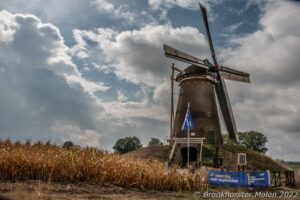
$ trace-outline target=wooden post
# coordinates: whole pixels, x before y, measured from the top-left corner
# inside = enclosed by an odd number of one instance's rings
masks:
[[[169,159],[169,163],[170,162],[172,158],[177,144],[176,141],[175,141],[172,148]]]
[[[202,164],[202,149],[203,143],[201,143],[200,146],[200,161]]]

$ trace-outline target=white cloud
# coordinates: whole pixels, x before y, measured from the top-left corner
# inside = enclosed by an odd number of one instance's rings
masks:
[[[116,6],[112,3],[106,0],[93,0],[95,1],[91,1],[91,5],[96,7],[97,8],[99,12],[104,12],[109,16],[107,17],[112,17],[118,19],[126,19],[128,23],[132,24],[133,23],[138,20],[138,15],[137,17],[136,13],[129,11],[124,5]]]
[[[0,36],[1,42],[11,42],[13,38],[13,36],[18,25],[14,20],[14,18],[6,11],[2,11],[0,14]]]
[[[226,27],[225,30],[227,32],[231,33],[235,31],[242,25],[243,25],[243,22],[240,22],[236,23]]]
[[[188,27],[174,28],[168,25],[161,25],[157,26],[153,25],[142,27],[140,30],[126,31],[118,33],[110,29],[103,29],[99,28],[96,32],[81,31],[77,30],[75,33],[77,37],[81,36],[81,40],[87,38],[98,43],[96,48],[98,55],[100,50],[105,57],[104,59],[115,63],[114,73],[120,78],[137,84],[144,84],[151,87],[155,87],[164,82],[170,70],[171,61],[164,56],[163,47],[163,42],[192,53],[201,57],[207,56],[207,46],[204,37],[196,28]]]
[[[95,92],[101,91],[105,91],[109,89],[109,87],[104,85],[104,83],[99,82],[99,83],[91,81],[87,81],[87,80],[82,78],[78,76],[70,75],[71,76],[66,76],[66,79],[70,85],[79,85],[87,92],[89,92],[93,94]]]
[[[122,102],[123,102],[128,100],[128,97],[124,94],[125,93],[119,90],[117,92],[117,101]]]
[[[220,3],[221,1],[203,0],[164,0],[148,0],[148,2],[149,6],[153,9],[169,9],[173,7],[178,6],[187,9],[194,10],[198,10],[199,8],[198,2],[199,4],[199,2],[203,4],[208,7],[212,4]]]
[[[222,3],[225,0],[148,0],[148,3],[151,9],[155,10],[159,10],[161,12],[160,14],[160,18],[166,20],[167,18],[168,11],[174,7],[180,7],[184,9],[193,10],[199,10],[199,2],[202,4],[210,11],[212,6]],[[209,20],[213,21],[215,19],[216,15],[213,13],[212,13],[208,16]]]
[[[154,9],[159,9],[164,6],[165,7],[170,8],[174,6],[178,6],[189,9],[196,9],[198,4],[196,0],[149,0],[148,2],[150,6]]]
[[[74,144],[82,146],[86,146],[99,147],[102,145],[100,144],[101,138],[101,134],[93,130],[89,130],[89,129],[82,130],[80,127],[69,124],[64,124],[60,123],[56,122],[58,123],[54,123],[51,127],[52,132],[56,134],[63,142],[68,141],[72,141]],[[63,133],[63,135],[57,134],[58,133]]]
[[[238,38],[233,39],[232,42],[239,47],[225,50],[222,56],[226,66],[237,66],[238,69],[250,72],[252,81],[251,85],[240,86],[240,84],[228,82],[228,88],[235,114],[237,123],[239,128],[245,130],[250,128],[256,130],[260,130],[268,136],[270,153],[274,157],[294,160],[299,159],[299,151],[296,147],[300,140],[300,128],[298,121],[300,117],[300,105],[299,101],[300,85],[299,79],[300,71],[299,65],[300,61],[300,21],[295,19],[299,18],[300,8],[300,4],[288,1],[273,1],[267,3],[264,8],[259,23],[261,28],[252,34]]]
[[[141,118],[160,120],[166,122],[169,120],[170,101],[170,88],[169,83],[170,67],[173,60],[166,58],[163,51],[163,43],[166,43],[200,57],[204,58],[208,56],[208,50],[206,42],[203,35],[195,28],[189,27],[174,28],[168,25],[149,25],[138,30],[119,32],[109,29],[104,29],[100,28],[95,31],[84,31],[76,30],[74,33],[79,42],[74,46],[77,50],[87,52],[94,52],[91,55],[95,54],[104,59],[92,61],[101,66],[103,60],[114,63],[111,70],[118,78],[135,84],[142,88],[143,94],[143,98],[139,101],[124,101],[123,97],[119,94],[119,100],[111,102],[101,102],[105,109],[115,117],[132,122],[132,119]],[[82,48],[78,48],[78,45],[83,44],[86,39],[97,42],[97,46],[90,46],[85,43]],[[187,64],[182,65],[187,67]],[[103,68],[99,67],[100,71]]]

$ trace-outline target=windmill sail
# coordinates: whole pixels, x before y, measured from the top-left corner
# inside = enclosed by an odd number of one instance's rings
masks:
[[[168,57],[181,61],[198,66],[199,67],[208,68],[205,64],[203,60],[200,59],[190,55],[186,53],[176,49],[168,45],[164,44],[164,47],[165,55]]]
[[[210,33],[208,22],[206,8],[199,3],[200,9],[202,14],[202,18],[204,23],[205,28],[208,41],[208,42],[212,56],[213,60],[215,65],[217,65],[217,60],[213,45]]]
[[[230,139],[235,141],[236,142],[240,141],[239,140],[238,136],[235,122],[229,99],[225,83],[223,79],[221,77],[219,82],[215,84],[215,89],[220,107],[224,122],[229,135],[229,137]]]
[[[231,139],[237,142],[238,142],[238,138],[236,126],[231,107],[225,83],[221,75],[220,71],[217,72],[217,77],[218,81],[215,85],[215,88],[217,96],[225,124],[227,130],[230,138]],[[199,3],[202,16],[207,36],[208,42],[213,60],[216,67],[219,66],[217,60],[212,41],[209,28],[207,16],[206,8]],[[234,73],[234,71],[237,75],[235,76],[239,76],[243,73],[242,72],[238,74],[239,71],[235,70],[228,70],[231,68],[225,68],[224,67],[224,71],[227,69],[228,73]]]
[[[237,75],[235,74],[222,71],[219,73],[221,73],[221,77],[227,80],[229,80],[241,82],[250,83],[250,78],[245,76]]]
[[[237,81],[242,82],[250,83],[250,79],[249,74],[241,71],[226,67],[222,66],[221,65],[221,70],[220,70],[222,78],[229,80]]]

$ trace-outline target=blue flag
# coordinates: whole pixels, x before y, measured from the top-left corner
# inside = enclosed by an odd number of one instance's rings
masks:
[[[183,132],[184,130],[193,129],[194,127],[191,114],[189,110],[188,108],[182,127]]]

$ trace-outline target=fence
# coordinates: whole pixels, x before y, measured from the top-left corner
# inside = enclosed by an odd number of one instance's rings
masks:
[[[280,187],[281,185],[281,172],[279,171],[272,171],[271,174],[271,186],[274,187]]]
[[[295,175],[294,171],[288,170],[286,171],[284,171],[284,173],[279,172],[281,171],[272,171],[271,174],[271,186],[274,187],[281,187],[283,184],[284,182],[284,185],[290,187],[294,187],[295,185]]]

